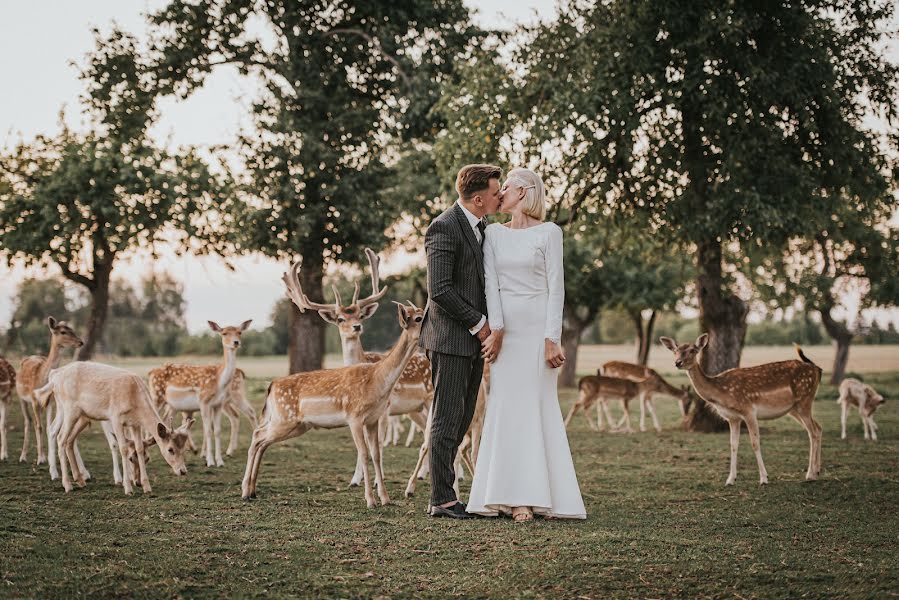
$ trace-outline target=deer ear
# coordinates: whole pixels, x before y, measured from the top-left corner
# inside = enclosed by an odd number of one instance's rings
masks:
[[[707,346],[709,337],[707,333],[702,333],[697,339],[695,343],[696,347],[701,350]]]
[[[249,327],[252,322],[252,319],[243,322],[240,327],[241,331],[246,331]]]
[[[393,301],[397,306],[398,315],[398,319],[401,326],[404,330],[408,328],[408,321],[405,307],[400,303]]]
[[[208,320],[208,324],[211,330],[215,332],[220,333],[222,330],[220,326],[215,322],[210,320],[209,322]]]
[[[363,320],[369,318],[377,311],[379,304],[376,302],[366,306],[361,309],[360,316]]]
[[[677,348],[677,344],[675,340],[669,337],[663,336],[660,339],[661,344],[671,351],[674,352]]]
[[[47,321],[48,326],[52,331],[57,325],[57,320],[52,316],[48,316]]]
[[[169,431],[165,424],[161,423],[157,423],[157,432],[160,438],[164,440],[168,439],[169,435]]]
[[[337,325],[337,315],[334,311],[326,309],[322,309],[317,311],[322,319],[331,324]]]

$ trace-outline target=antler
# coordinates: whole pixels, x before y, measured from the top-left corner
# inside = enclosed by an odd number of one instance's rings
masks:
[[[311,302],[303,292],[300,282],[299,274],[302,260],[298,260],[290,266],[290,271],[283,274],[282,279],[286,286],[286,294],[298,308],[302,313],[306,310],[321,310],[336,311],[339,305],[331,304],[323,304]]]
[[[357,301],[359,290],[358,282],[357,281],[354,297],[354,303],[357,303],[358,307],[362,308],[370,304],[377,302],[386,294],[387,288],[379,289],[379,272],[378,270],[379,260],[378,256],[369,248],[365,248],[365,252],[368,258],[371,272],[372,294],[366,298]]]

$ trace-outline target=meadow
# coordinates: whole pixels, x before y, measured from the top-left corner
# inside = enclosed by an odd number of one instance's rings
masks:
[[[589,517],[586,521],[516,524],[506,519],[459,522],[429,519],[425,514],[429,484],[421,483],[413,500],[402,497],[405,481],[417,457],[417,448],[387,447],[384,465],[393,505],[367,510],[359,488],[347,488],[356,456],[347,430],[317,431],[271,448],[264,456],[257,502],[246,503],[239,497],[250,427],[243,421],[240,450],[223,468],[206,468],[199,457],[190,456],[188,477],[177,478],[156,454],[149,465],[154,493],[127,497],[112,484],[111,463],[100,427],[93,426],[81,436],[81,449],[95,479],[67,496],[44,468],[16,462],[21,442],[21,419],[17,406],[11,413],[10,460],[0,466],[0,597],[488,597],[879,598],[896,596],[899,589],[899,477],[899,417],[892,403],[899,393],[899,366],[886,371],[864,368],[859,347],[850,366],[889,398],[876,416],[881,440],[866,443],[856,412],[850,416],[847,440],[840,440],[836,389],[822,384],[814,412],[824,429],[823,472],[819,482],[804,482],[809,440],[800,426],[789,418],[763,423],[761,444],[771,484],[760,488],[754,457],[744,432],[736,486],[724,487],[729,457],[727,434],[690,434],[681,430],[674,400],[657,400],[663,433],[612,434],[591,432],[578,416],[568,434]],[[240,361],[251,375],[250,400],[260,408],[267,381],[259,375],[263,361]],[[576,392],[561,391],[561,409],[566,412]],[[608,349],[586,349],[581,360],[595,360]],[[896,361],[896,353],[880,350],[877,361]],[[826,367],[828,359],[814,347],[808,353]],[[663,352],[654,350],[654,360],[668,360]],[[127,361],[139,373],[143,361]]]

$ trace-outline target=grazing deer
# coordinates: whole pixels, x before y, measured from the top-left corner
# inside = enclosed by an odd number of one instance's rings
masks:
[[[581,410],[590,428],[595,431],[605,431],[605,426],[603,420],[604,415],[611,430],[617,430],[609,410],[608,401],[613,400],[621,400],[627,422],[627,432],[631,431],[628,407],[631,399],[639,397],[642,405],[645,397],[649,390],[655,388],[657,381],[653,379],[647,379],[637,382],[625,379],[600,375],[582,377],[578,384],[579,395],[565,419],[566,429],[577,410]],[[597,402],[597,426],[591,421],[587,411]],[[655,423],[659,424],[655,418],[654,410],[650,407]]]
[[[332,305],[313,302],[304,294],[300,282],[301,262],[293,263],[290,273],[285,273],[282,278],[287,288],[286,293],[300,311],[315,310],[327,322],[337,326],[341,341],[344,366],[377,361],[383,358],[382,354],[364,352],[362,344],[363,322],[375,313],[388,288],[379,286],[379,257],[370,249],[366,247],[365,252],[369,262],[372,293],[367,297],[359,299],[360,287],[357,281],[351,303],[344,306],[336,287],[331,287],[336,301]],[[388,416],[407,415],[420,427],[424,428],[427,417],[427,410],[433,398],[430,362],[424,354],[416,350],[391,393],[388,412]],[[349,485],[358,486],[362,477],[362,464],[358,463]],[[384,439],[387,427],[384,422],[378,439]]]
[[[192,365],[168,363],[149,372],[148,378],[153,397],[157,406],[167,404],[170,411],[179,411],[189,413],[199,411],[203,420],[204,451],[207,467],[224,466],[221,450],[220,427],[220,413],[227,397],[232,378],[236,369],[236,355],[241,343],[241,336],[253,320],[248,320],[236,327],[221,327],[213,321],[208,322],[211,329],[220,335],[223,348],[223,362],[215,365]],[[213,460],[212,439],[215,446],[215,457]]]
[[[183,454],[188,435],[186,426],[172,432],[162,421],[152,402],[147,386],[141,378],[128,371],[94,362],[73,362],[51,373],[47,384],[34,392],[37,402],[44,408],[52,395],[55,399],[59,414],[52,426],[57,438],[62,484],[67,493],[73,489],[69,471],[79,487],[85,487],[84,476],[75,459],[75,441],[80,432],[92,421],[108,421],[114,433],[124,470],[128,470],[129,460],[127,449],[129,436],[134,445],[142,489],[147,494],[151,488],[145,465],[143,432],[148,432],[159,447],[161,454],[177,475],[187,474]],[[131,495],[133,474],[123,473],[122,484],[126,494]]]
[[[598,374],[616,378],[639,382],[646,380],[652,381],[652,385],[646,389],[641,397],[640,408],[640,432],[645,431],[645,418],[646,410],[649,410],[655,430],[660,433],[661,428],[654,409],[654,399],[656,395],[670,396],[677,399],[681,415],[685,415],[690,402],[690,396],[687,388],[678,388],[671,385],[659,374],[651,368],[622,361],[611,361],[604,364]],[[619,429],[626,421],[626,431],[632,431],[627,401],[623,401],[624,415],[617,425]]]
[[[12,402],[12,397],[16,384],[16,374],[14,369],[10,363],[5,359],[0,356],[0,460],[6,460],[8,457],[7,434],[7,415],[8,409]],[[22,408],[24,414],[28,409],[24,401],[22,401]],[[29,425],[26,419],[25,424],[27,430]]]
[[[368,458],[371,453],[381,505],[389,504],[389,498],[384,484],[380,458],[381,448],[378,437],[379,420],[387,413],[390,394],[415,350],[420,334],[423,310],[411,305],[407,307],[397,303],[398,318],[402,331],[399,340],[384,359],[376,363],[362,363],[336,369],[299,373],[277,379],[270,384],[266,396],[261,425],[253,432],[242,489],[243,499],[255,498],[257,481],[262,457],[267,448],[273,444],[303,434],[311,429],[349,426],[357,451],[357,458],[362,461],[364,493],[367,506],[371,508],[375,506],[368,469]]]
[[[877,442],[877,426],[873,418],[873,414],[881,404],[885,403],[885,398],[870,386],[854,378],[845,378],[839,386],[839,396],[837,401],[841,406],[841,439],[846,439],[846,425],[850,406],[855,406],[858,410],[863,425],[864,439],[870,439]]]
[[[463,460],[473,476],[478,454],[481,435],[483,429],[490,384],[490,364],[485,362],[484,371],[477,398],[475,410],[471,423],[459,447],[455,461],[455,478],[453,487],[458,497],[459,493],[459,482],[463,475],[461,464]],[[420,448],[418,461],[409,478],[405,492],[406,498],[411,498],[414,494],[416,487],[416,479],[422,479],[421,470],[430,451],[431,419],[430,413],[427,423],[423,430],[424,440]]]
[[[712,406],[728,422],[730,429],[730,472],[725,485],[731,485],[735,482],[741,420],[745,423],[758,464],[760,485],[768,484],[768,478],[761,454],[758,420],[772,420],[788,414],[801,423],[809,435],[810,447],[806,480],[817,480],[821,467],[821,447],[822,429],[812,416],[813,403],[823,371],[806,357],[799,346],[795,346],[799,360],[780,361],[747,368],[734,368],[713,376],[707,376],[698,362],[699,354],[708,344],[708,334],[701,334],[694,343],[678,345],[675,340],[667,337],[660,338],[661,343],[675,354],[675,367],[686,371],[697,394]]]
[[[51,335],[50,349],[47,356],[29,356],[22,359],[16,383],[16,390],[23,403],[23,414],[26,422],[23,432],[24,437],[19,462],[26,462],[29,443],[29,424],[33,425],[38,453],[37,464],[42,464],[47,461],[47,451],[43,448],[42,429],[42,421],[46,412],[48,446],[54,444],[55,440],[50,438],[49,430],[53,419],[53,408],[51,404],[46,404],[47,410],[39,408],[34,398],[34,391],[46,384],[50,371],[58,366],[63,348],[71,347],[75,348],[83,346],[83,342],[65,321],[58,321],[50,315],[46,321]],[[55,472],[56,464],[50,463],[51,474]],[[31,405],[32,411],[25,410],[25,402]]]

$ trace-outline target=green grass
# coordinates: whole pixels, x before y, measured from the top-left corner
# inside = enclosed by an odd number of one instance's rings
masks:
[[[680,432],[674,401],[658,400],[663,434],[612,435],[589,432],[579,416],[569,435],[589,518],[584,522],[538,522],[522,525],[507,520],[445,521],[424,516],[429,485],[422,482],[414,500],[402,498],[405,479],[416,458],[416,449],[387,448],[385,458],[387,486],[395,505],[366,510],[360,489],[346,489],[356,457],[347,431],[314,432],[269,449],[262,464],[257,502],[244,503],[239,496],[249,430],[244,422],[240,451],[221,469],[205,468],[198,457],[189,458],[189,476],[177,479],[156,453],[150,465],[154,494],[128,497],[111,484],[110,461],[99,426],[84,432],[80,446],[96,480],[68,495],[41,469],[12,461],[0,464],[0,597],[223,597],[227,596],[402,597],[712,597],[763,598],[888,597],[898,595],[899,420],[891,400],[877,415],[882,440],[866,444],[856,413],[851,416],[848,441],[840,441],[835,389],[823,386],[814,412],[824,428],[823,471],[819,482],[804,483],[808,444],[805,432],[789,418],[762,424],[762,448],[772,483],[760,489],[754,458],[745,433],[742,439],[737,485],[724,488],[728,465],[728,435]],[[899,373],[866,377],[892,399],[899,395]],[[16,409],[11,416],[10,454],[17,459],[21,441],[21,419]],[[259,406],[266,381],[252,380],[250,397]],[[564,391],[561,402],[566,411],[574,393]]]

